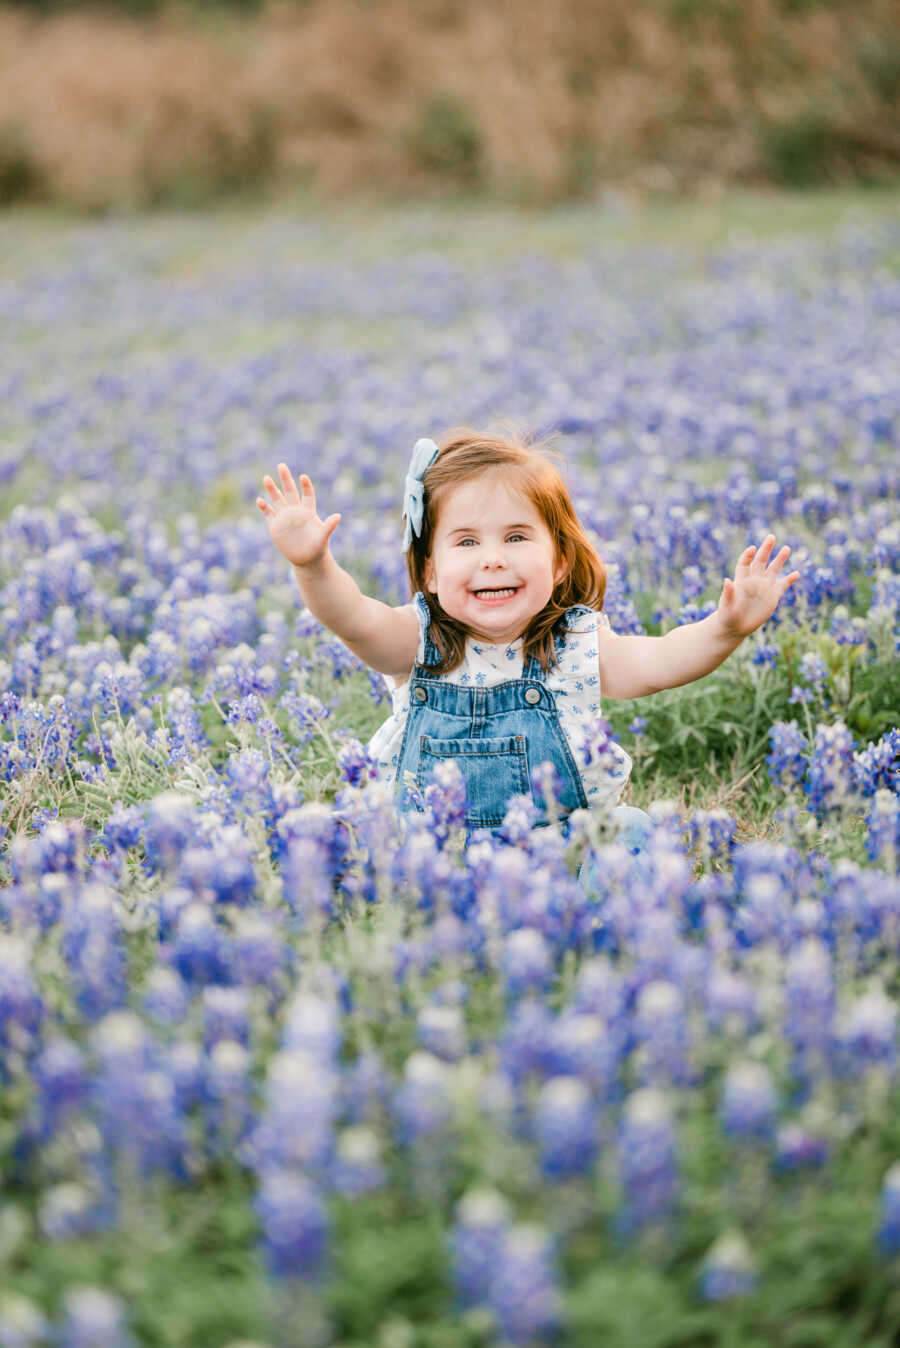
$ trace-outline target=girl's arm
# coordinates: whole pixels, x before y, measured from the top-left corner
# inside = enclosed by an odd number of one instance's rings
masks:
[[[612,699],[634,698],[694,681],[718,667],[749,633],[757,629],[771,615],[785,591],[798,579],[799,571],[780,576],[791,549],[785,546],[770,563],[775,536],[769,534],[759,548],[749,547],[738,560],[734,580],[726,577],[716,612],[698,622],[678,627],[661,637],[616,635],[608,628],[598,627],[599,667],[602,693]]]
[[[335,514],[322,521],[317,515],[314,488],[308,476],[301,475],[299,492],[288,467],[283,463],[278,466],[280,489],[269,475],[263,478],[269,501],[257,497],[257,504],[266,518],[272,540],[291,564],[303,599],[309,610],[371,668],[402,681],[409,675],[415,661],[418,638],[418,622],[412,607],[393,608],[362,594],[354,579],[335,562],[328,543],[342,516]]]

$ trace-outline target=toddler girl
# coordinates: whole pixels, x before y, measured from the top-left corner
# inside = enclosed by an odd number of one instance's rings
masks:
[[[463,772],[468,798],[467,828],[497,828],[511,796],[532,793],[531,774],[539,764],[552,763],[559,815],[622,795],[631,761],[618,744],[595,766],[581,767],[583,733],[600,709],[600,697],[632,698],[693,681],[714,669],[769,616],[800,573],[780,574],[791,549],[783,547],[773,559],[774,536],[744,551],[712,615],[659,636],[615,635],[602,611],[606,574],[574,511],[568,492],[552,463],[532,447],[472,430],[449,432],[439,447],[425,438],[415,445],[404,490],[405,545],[413,602],[395,609],[366,596],[332,557],[328,544],[341,515],[319,519],[311,480],[301,474],[299,492],[287,465],[279,464],[280,487],[268,476],[262,479],[269,499],[257,498],[275,544],[292,565],[302,596],[310,611],[367,664],[387,677],[394,711],[368,746],[384,777],[402,786],[409,773],[424,788],[436,764],[453,758]]]

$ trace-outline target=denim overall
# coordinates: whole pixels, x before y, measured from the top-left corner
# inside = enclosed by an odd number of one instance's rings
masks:
[[[554,697],[546,685],[545,671],[532,655],[524,665],[522,677],[485,688],[452,684],[432,669],[441,657],[426,631],[423,664],[416,664],[410,679],[410,706],[397,767],[397,781],[402,782],[407,771],[412,774],[421,790],[428,784],[433,770],[442,760],[455,759],[464,777],[468,803],[466,829],[496,828],[502,823],[510,796],[531,793],[530,773],[540,764],[549,760],[557,772],[558,809],[561,817],[587,805],[582,779],[559,719]],[[580,614],[583,606],[575,606],[566,616]],[[563,636],[555,634],[557,646]],[[539,817],[537,824],[549,822]]]

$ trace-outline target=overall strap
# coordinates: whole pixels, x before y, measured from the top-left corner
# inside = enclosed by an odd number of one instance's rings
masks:
[[[417,608],[422,629],[424,657],[422,664],[426,671],[439,663],[441,658],[440,653],[430,638],[431,617],[425,596],[418,591],[413,600]]]

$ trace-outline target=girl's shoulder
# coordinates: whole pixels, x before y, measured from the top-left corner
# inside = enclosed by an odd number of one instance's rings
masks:
[[[608,626],[608,619],[604,613],[587,605],[579,604],[568,608],[560,620],[560,626],[565,633],[575,635],[586,635],[595,633],[599,626]]]

